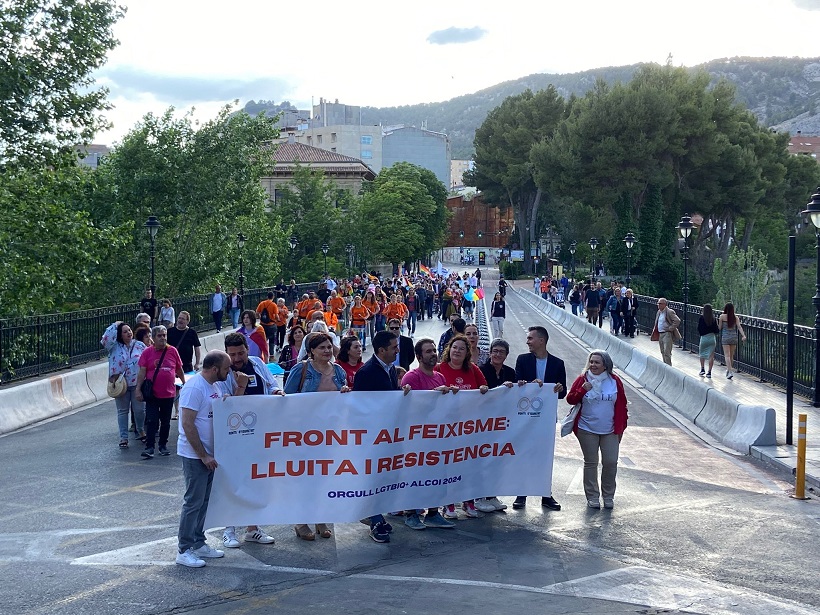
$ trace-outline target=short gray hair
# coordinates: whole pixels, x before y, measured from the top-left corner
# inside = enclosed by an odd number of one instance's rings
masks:
[[[592,356],[597,355],[600,357],[605,369],[607,373],[611,376],[613,375],[614,366],[613,361],[611,357],[605,350],[595,349],[590,352],[585,368],[585,372],[589,369],[590,365],[590,360]]]
[[[140,323],[143,319],[147,319],[149,323],[151,320],[151,318],[149,314],[142,312],[136,315],[135,322]]]
[[[156,337],[159,332],[163,332],[167,334],[167,328],[163,325],[157,325],[152,328],[152,338]]]

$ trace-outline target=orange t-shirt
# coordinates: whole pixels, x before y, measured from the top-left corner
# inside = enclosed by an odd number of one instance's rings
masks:
[[[296,308],[300,318],[304,319],[308,318],[310,314],[313,310],[313,306],[316,300],[308,299],[301,301],[297,304]]]
[[[260,302],[256,309],[256,311],[260,318],[260,324],[267,324],[261,322],[261,317],[263,310],[267,309],[268,315],[270,319],[267,325],[275,324],[278,317],[278,307],[275,302],[269,299],[267,299],[261,302]]]
[[[287,307],[283,306],[278,308],[277,314],[274,320],[275,324],[280,327],[285,326],[289,315],[289,311]]]
[[[371,312],[364,306],[357,306],[355,305],[351,307],[351,321],[353,326],[363,327],[365,325],[367,318],[370,318]]]
[[[379,313],[379,303],[375,300],[363,300],[362,305],[369,310],[371,316]]]
[[[402,320],[406,319],[407,315],[407,310],[406,306],[402,303],[388,303],[383,311],[384,317],[388,320],[395,318]]]
[[[333,297],[328,300],[328,306],[337,316],[343,313],[345,306],[345,299],[337,295],[336,297]]]
[[[329,328],[334,329],[338,326],[338,318],[336,314],[331,311],[324,311],[323,314],[325,321]]]

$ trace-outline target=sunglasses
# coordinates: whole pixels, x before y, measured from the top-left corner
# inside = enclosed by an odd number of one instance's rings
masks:
[[[389,327],[389,330],[400,330],[400,327]]]

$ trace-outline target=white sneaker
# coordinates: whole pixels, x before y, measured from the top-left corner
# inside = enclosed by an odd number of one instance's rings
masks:
[[[204,567],[207,563],[198,557],[190,547],[189,549],[182,553],[178,553],[176,557],[175,563],[183,566],[195,568]]]
[[[222,538],[224,548],[240,548],[240,543],[235,532],[235,528],[231,526],[225,529]]]
[[[479,512],[472,501],[467,501],[462,504],[462,508],[468,518],[480,518],[484,516],[483,513]]]
[[[455,508],[454,504],[450,504],[443,507],[443,515],[445,519],[458,519],[458,514]]]
[[[259,529],[254,530],[253,532],[247,531],[244,536],[244,542],[253,542],[261,544],[272,544],[275,542],[273,537]]]
[[[203,559],[207,558],[211,559],[220,558],[224,557],[224,551],[214,549],[205,543],[204,545],[197,549],[192,551],[193,554],[198,557]]]
[[[487,500],[483,498],[475,500],[474,505],[477,510],[484,513],[488,513],[495,512],[496,510],[495,506]]]
[[[502,502],[496,497],[486,498],[485,502],[493,506],[496,512],[497,511],[507,510],[507,505]]]

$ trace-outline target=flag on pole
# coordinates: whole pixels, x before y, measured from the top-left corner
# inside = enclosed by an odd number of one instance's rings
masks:
[[[421,272],[427,275],[428,276],[432,276],[432,272],[431,271],[428,267],[423,264],[420,264],[419,268]]]
[[[469,289],[465,292],[464,297],[466,300],[471,302],[475,301],[475,295],[473,289],[470,287],[467,288]]]
[[[441,276],[445,276],[449,273],[447,269],[443,267],[441,262],[439,259],[436,270],[437,275]]]
[[[485,296],[485,292],[484,292],[483,288],[480,287],[476,289],[475,293],[477,297],[481,300],[483,300]]]

